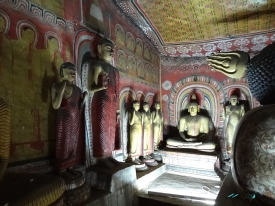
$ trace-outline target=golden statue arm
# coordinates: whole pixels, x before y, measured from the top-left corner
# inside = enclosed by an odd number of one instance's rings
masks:
[[[222,118],[225,119],[226,117],[226,108],[223,104],[222,114]]]
[[[129,114],[129,124],[132,125],[134,124],[135,116],[135,109],[133,112]]]
[[[54,109],[58,109],[60,107],[62,100],[66,85],[66,81],[62,82],[60,88],[57,88],[57,84],[54,83],[51,88],[51,95],[52,105]]]
[[[244,105],[242,104],[241,106],[240,117],[244,116],[245,112]]]
[[[186,125],[186,121],[183,117],[182,119],[180,119],[178,127],[179,133],[181,137],[185,140],[186,140],[186,135],[185,137],[184,131],[187,130]]]
[[[141,120],[142,126],[144,124],[145,114],[145,112],[142,112],[141,115]]]
[[[152,117],[152,122],[155,123],[157,119],[156,117],[157,117],[156,111],[153,111],[151,115]]]
[[[232,52],[219,52],[208,57],[207,58],[208,63],[212,68],[213,69],[218,71],[224,74],[229,77],[234,78],[239,78],[244,77],[247,66],[249,59],[249,57],[247,53],[242,51],[236,51]]]
[[[91,76],[90,81],[89,83],[88,81],[88,85],[91,85],[89,89],[89,91],[96,92],[101,90],[108,89],[104,86],[100,85],[98,85],[98,79],[99,75],[103,75],[107,74],[102,67],[103,66],[97,65],[94,69],[90,76]]]
[[[163,116],[161,111],[157,110],[155,111],[153,111],[152,114],[152,122],[155,123],[161,123],[159,122],[158,121],[158,115],[162,117],[161,118],[160,121],[163,122]]]

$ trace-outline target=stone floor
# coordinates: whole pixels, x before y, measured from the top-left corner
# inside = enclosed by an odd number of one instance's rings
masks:
[[[213,177],[213,178],[206,177],[184,173],[179,173],[169,170],[166,164],[162,164],[157,168],[152,168],[147,173],[139,174],[138,177],[137,184],[139,189],[136,194],[138,200],[136,202],[135,206],[210,206],[263,206],[255,200],[250,201],[239,197],[233,198],[227,197],[232,193],[236,194],[237,190],[232,177],[231,171],[229,171],[225,179],[222,181],[218,178]]]
[[[166,164],[155,170],[162,170],[158,172],[154,171],[155,173],[154,177],[149,177],[146,181],[142,181],[142,184],[140,184],[140,179],[137,180],[138,185],[143,185],[143,186],[137,193],[138,198],[139,196],[138,205],[145,206],[155,205],[162,206],[178,205],[193,206],[199,206],[214,205],[221,183],[220,178],[212,178],[208,179],[201,176],[179,173],[174,172],[166,170]],[[142,178],[147,178],[145,174]],[[148,175],[152,175],[151,171]],[[151,179],[151,181],[148,180]]]
[[[215,200],[219,191],[220,185],[220,181],[212,179],[197,178],[190,176],[186,176],[181,174],[177,174],[166,172],[160,176],[155,180],[148,186],[148,194],[173,197],[186,198],[200,199],[209,200]]]

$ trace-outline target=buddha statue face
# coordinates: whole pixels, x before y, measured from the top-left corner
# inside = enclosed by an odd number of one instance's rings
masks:
[[[138,111],[140,108],[140,103],[137,101],[136,101],[133,103],[133,107],[135,111]]]
[[[61,65],[60,71],[60,75],[62,79],[62,80],[66,80],[70,82],[73,82],[75,80],[76,74],[76,69],[74,65],[70,63],[63,63],[65,64]]]
[[[4,18],[0,16],[0,32],[4,32],[5,28],[6,27]]]
[[[112,61],[114,52],[114,45],[110,43],[105,43],[101,45],[98,45],[98,48],[99,58],[104,61],[108,63],[110,63]]]
[[[230,100],[231,105],[233,106],[237,105],[238,101],[238,97],[235,95],[231,95]]]
[[[149,111],[149,104],[148,103],[144,103],[143,106],[143,108],[145,112]]]
[[[189,112],[191,116],[196,116],[199,110],[199,107],[197,103],[190,103],[188,107],[188,112]]]
[[[156,102],[154,106],[155,108],[155,109],[159,110],[160,108],[160,103],[158,102]]]

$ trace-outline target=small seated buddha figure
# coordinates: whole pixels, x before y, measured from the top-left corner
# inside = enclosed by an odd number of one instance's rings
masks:
[[[181,116],[180,120],[178,125],[179,133],[182,139],[178,140],[173,138],[167,139],[167,147],[174,148],[187,148],[200,150],[207,151],[212,151],[214,150],[216,146],[213,139],[214,134],[213,133],[214,126],[210,118],[206,116],[199,115],[198,113],[200,108],[198,104],[195,102],[190,102],[188,108],[188,112],[191,114]]]

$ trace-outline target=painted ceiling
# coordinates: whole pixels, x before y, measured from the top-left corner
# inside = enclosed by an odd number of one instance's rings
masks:
[[[161,53],[166,56],[183,56],[181,50],[187,49],[197,44],[205,45],[206,43],[213,42],[230,40],[241,37],[250,37],[263,34],[274,34],[275,28],[275,0],[169,0],[127,0],[123,1],[119,0],[114,0],[117,5],[142,29],[147,36],[156,46]]]

